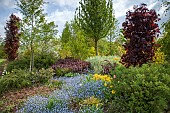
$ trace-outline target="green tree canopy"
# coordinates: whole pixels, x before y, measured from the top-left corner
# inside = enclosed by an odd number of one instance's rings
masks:
[[[76,22],[80,27],[86,34],[88,36],[93,39],[93,40],[95,43],[95,47],[96,55],[98,55],[98,41],[102,38],[106,37],[109,31],[114,25],[115,17],[114,18],[113,7],[112,0],[82,0],[78,3],[81,5],[77,8],[75,18]]]

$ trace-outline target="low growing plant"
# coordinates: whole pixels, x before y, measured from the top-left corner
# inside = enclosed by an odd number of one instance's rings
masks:
[[[2,93],[11,89],[16,89],[26,87],[31,85],[33,83],[28,79],[30,76],[30,74],[24,70],[15,70],[17,69],[13,70],[12,72],[7,74],[3,76],[1,76],[0,81],[0,94],[2,94]]]
[[[52,67],[53,69],[57,71],[57,69],[62,69],[60,70],[64,69],[68,69],[70,71],[68,72],[82,73],[86,73],[90,67],[90,63],[88,62],[77,59],[69,58],[64,58],[66,59],[61,59],[56,62]]]
[[[119,63],[120,58],[116,56],[94,56],[96,57],[91,57],[86,60],[87,61],[91,63],[91,67],[94,71],[94,73],[99,73],[97,74],[102,73],[106,73],[104,74],[109,73],[107,72],[111,70],[109,69],[111,69],[113,64],[115,63]]]
[[[44,83],[48,82],[48,80],[52,78],[54,74],[54,72],[52,68],[45,69],[43,68],[39,70],[34,69],[32,72],[30,72],[31,75],[29,79],[34,83]]]

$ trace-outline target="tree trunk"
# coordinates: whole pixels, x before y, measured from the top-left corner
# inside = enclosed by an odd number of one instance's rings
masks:
[[[109,54],[111,55],[112,43],[111,37],[112,39],[111,32],[110,34],[110,50]]]
[[[34,38],[33,40],[34,35],[33,37],[34,22],[34,15],[32,15],[31,26],[32,27],[31,32],[31,43],[30,44],[31,50],[30,63],[30,72],[31,72],[34,66],[34,53],[33,42]]]
[[[95,51],[97,57],[98,55],[98,40],[95,39]]]
[[[30,64],[30,72],[31,72],[34,66],[34,50],[32,44],[31,46],[31,51]]]

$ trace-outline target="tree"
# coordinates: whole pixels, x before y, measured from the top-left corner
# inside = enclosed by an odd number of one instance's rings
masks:
[[[164,30],[163,37],[158,40],[158,43],[161,44],[161,48],[160,48],[162,52],[164,52],[166,60],[169,61],[170,61],[170,48],[169,50],[170,46],[170,17],[168,21],[167,19],[166,23],[165,21],[162,26],[163,26]],[[162,0],[162,6],[166,7],[165,12],[165,16],[169,15],[167,14],[170,13],[170,2],[166,0]]]
[[[39,47],[40,45],[42,55],[44,53],[46,53],[52,51],[52,46],[51,48],[52,44],[52,40],[53,42],[58,32],[57,27],[54,22],[48,22],[50,23],[45,22],[44,23],[40,28],[41,32],[40,33],[40,37],[38,43]]]
[[[123,31],[124,36],[127,40],[127,41],[124,46],[125,50],[126,50],[126,54],[123,54],[121,58],[121,63],[128,67],[132,65],[135,66],[139,65],[140,66],[145,63],[151,60],[154,55],[154,46],[156,46],[155,42],[155,38],[158,37],[159,33],[160,33],[158,25],[156,22],[161,19],[159,19],[157,14],[156,14],[155,10],[151,9],[150,11],[146,6],[148,5],[144,4],[139,5],[141,6],[134,6],[134,11],[128,11],[126,14],[126,21],[122,24],[124,33]]]
[[[117,19],[116,21],[115,19],[114,25],[110,30],[107,38],[109,41],[109,47],[110,45],[109,54],[112,55],[113,55],[113,51],[114,51],[112,48],[113,44],[113,40],[114,42],[116,38],[119,34],[118,23]]]
[[[106,37],[109,31],[114,25],[115,18],[113,14],[113,7],[112,0],[82,0],[78,3],[80,3],[80,6],[77,8],[75,18],[77,24],[85,33],[88,37],[92,38],[95,44],[94,48],[95,46],[96,55],[98,55],[98,41],[102,38]]]
[[[46,3],[42,0],[18,0],[17,2],[18,10],[22,13],[23,17],[21,25],[21,30],[22,44],[23,44],[27,45],[27,49],[30,50],[31,53],[30,58],[30,70],[31,72],[34,66],[34,49],[35,49],[34,45],[39,39],[40,41],[41,26],[44,24],[45,20],[45,14],[44,16],[42,6]]]
[[[163,53],[164,51],[165,57],[165,59],[170,62],[170,21],[168,21],[164,26],[164,32],[163,37],[158,40],[158,43],[161,44],[161,48],[160,48]]]
[[[71,36],[70,25],[67,21],[65,24],[65,27],[62,33],[61,40],[62,43],[67,43],[70,39]]]
[[[166,14],[170,9],[170,1],[165,0],[161,0],[162,2],[162,6],[166,7],[165,12]]]
[[[70,23],[66,22],[65,27],[63,31],[61,36],[61,40],[62,44],[61,45],[60,56],[63,58],[68,57],[72,57],[76,58],[85,59],[89,56],[90,45],[88,45],[88,41],[85,35],[84,36],[84,32],[79,28],[75,22],[76,21],[71,21]]]
[[[18,24],[20,21],[19,17],[17,17],[13,14],[11,14],[10,19],[11,20],[7,21],[6,26],[5,28],[6,32],[5,42],[4,49],[7,55],[7,59],[10,61],[15,60],[17,57],[17,53],[19,46],[19,33],[20,35],[19,30]]]

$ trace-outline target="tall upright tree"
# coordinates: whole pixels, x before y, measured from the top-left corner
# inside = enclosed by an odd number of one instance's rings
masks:
[[[39,40],[41,38],[40,36],[41,30],[41,26],[44,24],[45,20],[45,14],[43,14],[43,11],[42,6],[46,3],[42,0],[17,0],[17,2],[18,10],[22,13],[23,17],[21,24],[21,35],[23,43],[24,44],[26,44],[28,49],[29,49],[31,53],[30,58],[30,70],[31,72],[34,66],[34,52],[35,48],[34,46],[35,42]]]
[[[114,22],[115,18],[114,16],[112,0],[81,0],[79,3],[80,5],[76,10],[75,18],[76,22],[80,27],[85,32],[88,37],[92,38],[95,44],[94,48],[95,46],[96,55],[98,55],[98,41],[102,38],[106,37],[110,29],[114,26]]]
[[[6,30],[5,34],[6,32],[5,42],[4,49],[7,55],[7,59],[10,61],[15,60],[16,57],[17,59],[17,53],[19,46],[19,33],[20,35],[19,31],[19,27],[18,25],[20,21],[19,17],[18,17],[13,14],[11,14],[10,19],[11,20],[7,21],[5,29]]]

